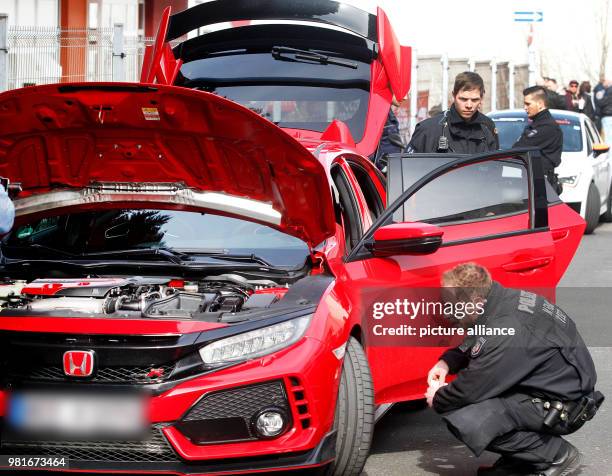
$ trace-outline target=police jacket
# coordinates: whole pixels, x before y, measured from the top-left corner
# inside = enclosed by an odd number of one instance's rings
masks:
[[[559,308],[541,297],[529,292],[505,288],[494,282],[482,314],[476,323],[490,329],[515,329],[515,335],[481,336],[469,337],[457,348],[448,350],[440,358],[448,364],[451,373],[459,372],[456,379],[436,392],[433,402],[436,412],[443,413],[499,396],[509,391],[563,401],[571,401],[593,392],[597,378],[592,358],[573,321]]]
[[[599,89],[595,94],[596,99],[596,103],[598,110],[599,116],[603,117],[612,116],[612,85],[611,87]]]
[[[552,109],[567,110],[567,105],[565,97],[561,95],[554,91],[546,89],[546,94],[547,95],[546,104],[547,108]]]
[[[417,124],[409,145],[407,149],[407,153],[425,153],[448,152],[463,154],[471,154],[498,150],[499,146],[498,138],[494,122],[483,114],[477,111],[470,121],[465,121],[458,113],[453,105],[446,112],[425,120]],[[443,135],[448,141],[448,150],[439,150],[439,140]]]
[[[389,134],[398,134],[398,136],[400,132],[399,127],[399,122],[397,118],[391,109],[389,111],[387,120],[384,127],[380,142],[379,149],[379,155],[395,153],[401,152],[401,148],[394,144],[389,140]]]
[[[563,145],[563,134],[560,128],[548,110],[544,109],[543,111],[539,112],[525,128],[520,138],[512,147],[538,147],[541,151],[544,171],[547,175],[552,172],[554,168],[560,165]]]

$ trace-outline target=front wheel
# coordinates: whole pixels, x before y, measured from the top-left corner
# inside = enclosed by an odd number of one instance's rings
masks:
[[[593,233],[599,222],[600,210],[600,201],[599,192],[596,186],[592,183],[591,183],[588,190],[586,206],[585,207],[585,218],[587,225],[585,230],[585,234],[589,234]]]
[[[335,462],[327,469],[326,473],[331,476],[359,476],[365,464],[371,444],[374,426],[374,405],[373,384],[365,352],[357,340],[351,337],[348,342],[344,359],[336,408],[334,426],[337,431]]]

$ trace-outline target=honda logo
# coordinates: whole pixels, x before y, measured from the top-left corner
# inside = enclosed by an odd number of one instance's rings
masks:
[[[63,356],[63,366],[64,372],[67,376],[78,377],[87,377],[92,375],[94,367],[94,357],[95,353],[92,351],[66,351]]]

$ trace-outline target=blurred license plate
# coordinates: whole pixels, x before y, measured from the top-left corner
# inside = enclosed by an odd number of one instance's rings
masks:
[[[12,429],[20,433],[33,434],[48,438],[55,437],[72,438],[137,438],[149,427],[147,401],[143,395],[127,395],[105,394],[96,395],[63,393],[33,392],[11,394],[9,398],[7,419]]]

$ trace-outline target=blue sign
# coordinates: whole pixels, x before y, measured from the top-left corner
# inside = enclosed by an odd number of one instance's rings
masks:
[[[543,11],[514,11],[513,14],[513,20],[516,22],[543,22]]]

